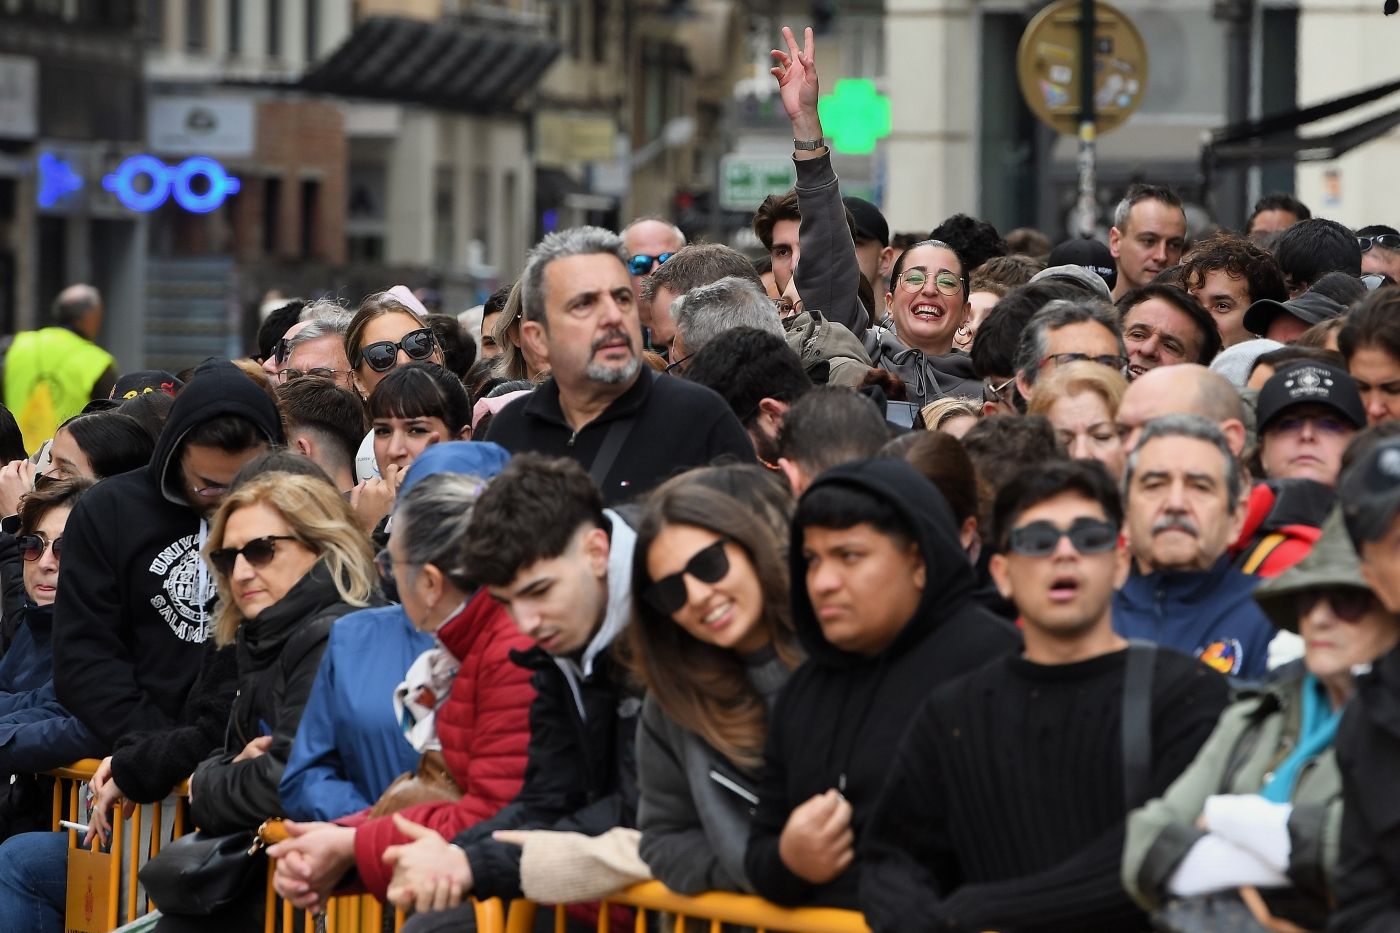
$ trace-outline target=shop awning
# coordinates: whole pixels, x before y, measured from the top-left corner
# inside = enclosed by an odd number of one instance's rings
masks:
[[[1340,115],[1383,99],[1400,91],[1400,81],[1392,81],[1329,101],[1257,120],[1223,127],[1214,131],[1201,152],[1205,170],[1279,160],[1303,162],[1331,160],[1400,126],[1400,105],[1373,117],[1329,133],[1312,136],[1300,136],[1299,129],[1308,124]]]
[[[420,104],[440,109],[482,114],[509,112],[534,87],[561,52],[559,44],[548,39],[449,21],[428,22],[390,17],[374,17],[364,20],[332,54],[308,69],[296,86],[305,90],[335,95]]]

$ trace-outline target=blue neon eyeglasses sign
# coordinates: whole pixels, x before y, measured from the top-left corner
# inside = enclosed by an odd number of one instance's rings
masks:
[[[229,174],[222,164],[206,156],[193,156],[175,165],[168,165],[154,155],[142,154],[129,157],[101,181],[103,188],[113,193],[122,205],[135,212],[153,212],[172,197],[181,208],[192,213],[208,213],[222,205],[228,196],[238,192],[241,186],[239,179]],[[150,181],[139,189],[136,181],[144,176]],[[202,178],[203,182],[197,192],[195,181]]]

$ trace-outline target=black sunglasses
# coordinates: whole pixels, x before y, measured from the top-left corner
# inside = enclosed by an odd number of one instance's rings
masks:
[[[1346,587],[1334,587],[1310,590],[1302,593],[1297,597],[1297,610],[1300,618],[1311,612],[1318,602],[1325,600],[1329,605],[1333,614],[1342,621],[1351,624],[1358,623],[1375,602],[1374,597],[1370,591]]]
[[[1387,249],[1400,251],[1400,235],[1392,234],[1382,234],[1371,236],[1358,236],[1357,239],[1362,253],[1369,251],[1375,244]]]
[[[24,561],[33,562],[40,560],[46,549],[51,547],[55,558],[61,558],[63,536],[61,536],[51,541],[41,532],[17,537],[16,542],[21,556]]]
[[[231,576],[237,559],[241,555],[253,568],[260,568],[269,564],[276,554],[276,542],[284,540],[299,540],[295,536],[285,535],[270,535],[248,541],[240,548],[221,548],[210,552],[208,556],[209,561],[216,571],[226,577]]]
[[[650,583],[643,591],[642,598],[660,613],[668,616],[672,615],[686,604],[688,596],[683,576],[688,575],[703,583],[712,584],[724,578],[729,573],[729,563],[725,548],[728,539],[722,537],[694,554],[682,570]]]
[[[1062,537],[1068,537],[1076,551],[1083,555],[1102,553],[1112,549],[1116,544],[1119,530],[1108,522],[1089,518],[1079,518],[1067,529],[1058,528],[1048,521],[1036,521],[1014,529],[1010,537],[1010,548],[1014,553],[1029,557],[1047,557],[1054,553]]]
[[[404,335],[398,343],[391,341],[380,341],[365,346],[360,352],[359,356],[374,372],[386,372],[393,369],[400,349],[413,361],[421,361],[429,358],[438,344],[431,328],[425,327]]]
[[[628,270],[632,275],[641,276],[650,273],[654,267],[663,264],[676,254],[672,252],[665,252],[655,256],[639,254],[630,257],[627,261]]]

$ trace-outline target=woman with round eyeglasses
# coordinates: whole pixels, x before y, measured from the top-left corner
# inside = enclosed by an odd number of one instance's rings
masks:
[[[1259,909],[1308,931],[1325,928],[1338,861],[1343,787],[1332,744],[1342,713],[1356,689],[1356,673],[1400,643],[1400,618],[1384,609],[1363,580],[1359,562],[1338,510],[1325,521],[1322,538],[1299,564],[1257,588],[1255,598],[1274,625],[1303,637],[1304,657],[1276,671],[1273,679],[1251,691],[1226,710],[1198,756],[1162,796],[1130,815],[1122,874],[1128,892],[1150,909],[1176,898],[1209,895],[1234,899],[1239,888]]]
[[[430,361],[444,366],[445,358],[430,326],[419,314],[390,292],[379,292],[366,297],[353,318],[346,333],[346,350],[356,384],[363,396],[369,398],[385,375],[400,365],[415,361]]]
[[[373,554],[367,538],[357,530],[348,506],[333,485],[323,479],[271,471],[251,479],[228,494],[213,517],[204,554],[213,571],[220,597],[212,638],[219,647],[234,646],[237,662],[237,693],[226,725],[224,745],[198,765],[190,779],[192,817],[201,830],[218,836],[256,828],[266,819],[283,815],[278,786],[333,622],[349,612],[379,602]],[[156,930],[256,928],[263,905],[263,883],[250,883],[246,897],[217,914],[198,918],[165,914]],[[105,761],[92,782],[97,794],[92,822],[95,831],[106,836],[109,809],[122,796]]]
[[[974,372],[969,355],[954,350],[956,334],[969,315],[968,282],[961,258],[951,246],[939,240],[925,240],[904,251],[893,265],[890,290],[885,297],[893,328],[870,328],[862,338],[873,364],[897,375],[905,382],[908,399],[920,408],[940,397],[951,396],[979,397],[983,385]]]

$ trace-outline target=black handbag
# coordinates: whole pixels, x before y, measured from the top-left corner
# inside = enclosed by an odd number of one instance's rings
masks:
[[[148,895],[162,913],[199,916],[208,915],[235,902],[246,891],[253,878],[261,876],[267,862],[263,842],[255,830],[217,836],[198,831],[175,839],[166,845],[140,869],[138,876]]]

